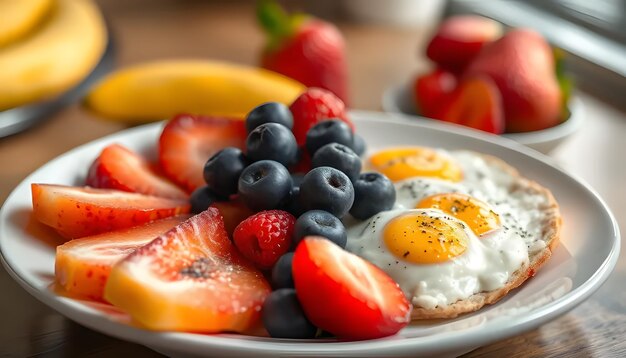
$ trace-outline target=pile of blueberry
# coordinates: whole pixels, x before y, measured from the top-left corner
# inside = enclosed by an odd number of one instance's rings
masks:
[[[381,211],[388,210],[393,206],[396,197],[394,186],[386,176],[378,173],[361,173],[362,165],[360,156],[365,152],[365,143],[346,123],[338,119],[329,119],[318,122],[308,130],[304,147],[299,148],[292,132],[293,117],[288,107],[280,103],[270,102],[258,106],[249,113],[246,120],[247,139],[245,151],[232,147],[223,149],[210,158],[204,168],[204,176],[207,186],[191,194],[192,210],[201,211],[207,208],[213,201],[226,199],[235,194],[252,210],[259,211],[278,209],[289,212],[297,218],[292,243],[292,251],[304,237],[313,235],[325,237],[344,249],[348,238],[341,219],[348,214],[359,220],[364,220]],[[296,320],[298,306],[291,271],[293,253],[289,252],[280,257],[272,269],[272,284],[276,290],[266,301],[263,314],[266,327],[272,336],[279,337],[305,338],[315,334],[315,329],[305,318]],[[306,155],[311,158],[311,169],[306,173],[290,173],[289,168],[294,168]],[[288,322],[279,318],[289,316]]]

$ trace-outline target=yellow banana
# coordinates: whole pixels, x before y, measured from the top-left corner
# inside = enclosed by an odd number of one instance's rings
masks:
[[[107,38],[105,25],[99,10],[91,0],[55,0],[53,9],[49,16],[36,31],[23,40],[0,49],[0,110],[9,108],[56,95],[72,87],[86,77],[99,61],[105,49]]]
[[[23,37],[35,28],[44,18],[48,14],[52,8],[53,0],[0,0],[0,47]]]
[[[93,89],[86,99],[86,106],[108,118],[136,122],[142,122],[167,118],[182,112],[209,115],[221,115],[235,117],[242,117],[253,108],[263,102],[274,101],[290,104],[306,87],[296,81],[270,71],[253,67],[203,60],[166,60],[141,65],[121,70],[109,75]]]

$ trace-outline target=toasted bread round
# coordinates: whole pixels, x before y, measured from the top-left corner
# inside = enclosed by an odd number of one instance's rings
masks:
[[[510,194],[519,194],[519,192],[543,196],[548,204],[537,208],[542,212],[541,237],[536,239],[543,241],[546,247],[534,252],[529,252],[529,259],[528,264],[524,265],[514,272],[504,286],[492,291],[476,293],[467,298],[445,306],[439,306],[429,309],[414,305],[411,318],[415,320],[430,319],[453,318],[462,314],[476,311],[486,305],[495,303],[514,289],[518,287],[537,272],[550,258],[559,241],[562,220],[559,207],[551,192],[537,183],[521,176],[516,169],[497,158],[482,154],[475,153],[483,158],[491,166],[509,175],[515,179],[512,185],[508,189]]]

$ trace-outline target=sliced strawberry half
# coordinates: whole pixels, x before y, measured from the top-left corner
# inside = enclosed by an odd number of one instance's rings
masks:
[[[410,322],[411,305],[396,282],[379,268],[355,255],[347,252],[325,238],[307,237],[299,244],[294,254],[292,270],[297,296],[308,319],[317,327],[332,333],[338,337],[349,339],[370,339],[393,335]]]
[[[39,184],[31,184],[33,209],[34,215],[40,222],[53,228],[62,236],[69,239],[84,237],[114,230],[132,227],[155,220],[189,212],[190,205],[184,200],[171,199],[107,189],[97,189],[86,187],[75,187],[59,185]]]
[[[457,84],[457,79],[455,75],[450,72],[438,68],[431,72],[417,77],[414,84],[414,88],[415,100],[420,114],[429,118],[437,118],[441,107],[445,102],[446,98],[453,92]]]
[[[180,223],[189,218],[189,215],[181,215],[159,220],[132,228],[113,231],[88,237],[72,240],[56,248],[55,273],[56,282],[67,292],[75,296],[99,301],[103,300],[104,288],[112,267],[115,263]]]
[[[159,140],[159,162],[165,175],[173,181],[186,189],[188,193],[205,184],[203,177],[203,168],[208,159],[220,149],[230,146],[242,149],[245,148],[246,132],[243,120],[218,117],[209,117],[184,114],[175,117],[165,126]]]
[[[187,199],[188,195],[181,189],[164,178],[159,176],[152,168],[150,163],[138,154],[123,146],[118,144],[113,144],[106,147],[92,164],[89,170],[86,181],[86,185],[96,188],[106,188],[157,196],[176,199]]]
[[[497,87],[489,77],[481,76],[475,76],[463,80],[447,101],[442,107],[441,114],[438,118],[444,121],[459,124],[491,133],[498,134],[503,133],[505,128],[505,121],[501,95]]]
[[[222,218],[217,209],[210,208],[193,217],[134,252],[114,266],[105,289],[106,300],[123,309],[144,327],[155,330],[167,330],[205,332],[245,332],[258,322],[262,305],[271,289],[263,275],[240,256],[226,234]]]

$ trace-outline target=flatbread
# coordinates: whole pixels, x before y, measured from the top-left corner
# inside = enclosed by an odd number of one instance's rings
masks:
[[[460,300],[452,304],[444,306],[438,306],[432,309],[428,309],[414,305],[411,316],[413,320],[451,318],[457,317],[462,314],[476,311],[486,305],[495,303],[505,296],[512,290],[518,287],[528,279],[534,276],[539,269],[548,261],[559,242],[562,223],[562,219],[558,205],[551,192],[536,182],[523,178],[516,169],[497,158],[483,154],[479,154],[491,165],[496,167],[516,178],[515,183],[510,188],[510,192],[522,191],[544,196],[549,204],[541,208],[542,213],[541,234],[540,240],[545,243],[545,248],[531,254],[528,263],[512,274],[506,285],[501,288],[492,291],[476,293],[466,299]]]

